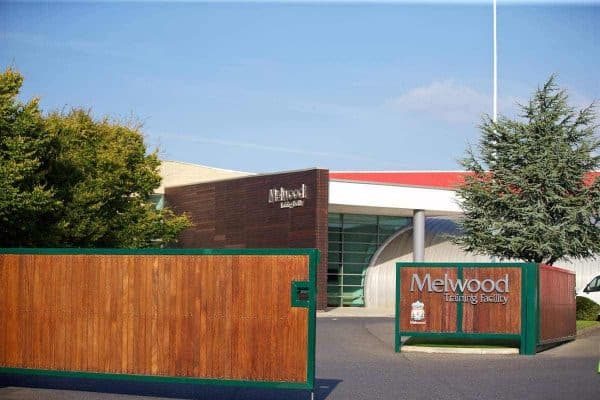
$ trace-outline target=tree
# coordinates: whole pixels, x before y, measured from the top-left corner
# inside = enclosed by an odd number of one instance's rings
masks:
[[[45,133],[44,120],[39,109],[38,98],[25,103],[18,101],[17,97],[24,78],[11,68],[0,74],[0,242],[2,246],[15,245],[29,246],[39,241],[43,236],[39,222],[55,211],[59,204],[54,198],[54,190],[45,183],[49,162],[52,155],[52,138]]]
[[[0,169],[0,187],[5,188],[20,182],[16,187],[24,198],[33,197],[24,209],[22,198],[16,195],[0,197],[0,215],[7,224],[3,224],[0,234],[0,246],[69,247],[150,247],[163,246],[173,241],[180,231],[191,225],[187,216],[177,216],[169,209],[156,210],[149,197],[160,184],[158,169],[160,163],[156,152],[148,154],[139,126],[121,124],[107,119],[95,120],[88,110],[74,109],[67,113],[54,112],[42,117],[36,100],[25,106],[16,102],[15,97],[22,83],[22,77],[14,71],[8,70],[2,75],[0,93],[9,93],[7,107],[2,106],[2,132],[0,147],[10,149],[2,154]],[[25,173],[14,174],[15,166],[24,165]],[[29,150],[17,152],[13,142]],[[15,123],[15,114],[27,122]],[[15,210],[25,209],[15,216]]]
[[[503,259],[519,259],[531,262],[552,264],[562,258],[588,258],[600,253],[600,178],[594,179],[590,172],[599,169],[600,159],[598,152],[600,142],[596,135],[596,116],[593,104],[579,112],[568,105],[566,92],[558,88],[553,75],[535,93],[527,105],[521,106],[521,120],[512,120],[502,116],[496,124],[486,115],[480,128],[482,132],[477,155],[471,147],[461,163],[469,173],[458,190],[465,218],[460,222],[464,235],[455,241],[467,251],[497,256]]]

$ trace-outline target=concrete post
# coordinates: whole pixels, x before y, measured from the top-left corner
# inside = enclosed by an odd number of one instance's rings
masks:
[[[424,262],[425,240],[425,214],[424,210],[413,210],[413,262]]]

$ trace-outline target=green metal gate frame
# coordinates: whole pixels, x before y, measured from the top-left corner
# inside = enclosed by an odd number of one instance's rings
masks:
[[[519,340],[520,346],[520,354],[529,355],[535,355],[539,336],[539,272],[538,265],[534,263],[453,263],[446,262],[441,263],[415,262],[411,263],[396,263],[395,332],[395,352],[401,352],[401,336],[430,337],[443,337],[461,339],[486,339]],[[457,268],[458,279],[463,279],[463,268],[521,268],[521,326],[519,334],[492,333],[467,333],[462,331],[463,313],[462,301],[457,303],[457,332],[426,332],[400,331],[400,269],[409,267]],[[458,289],[456,294],[462,294]]]
[[[305,255],[309,257],[309,281],[295,281],[291,283],[291,306],[308,308],[307,351],[307,373],[306,382],[261,381],[186,377],[123,374],[111,373],[35,369],[27,368],[0,367],[0,374],[11,374],[53,377],[102,379],[127,381],[163,383],[202,384],[262,388],[295,389],[304,389],[314,391],[315,379],[316,306],[317,287],[316,282],[316,275],[320,254],[319,250],[307,248],[285,249],[268,248],[262,249],[84,249],[62,248],[0,248],[0,255],[10,254],[35,255]]]

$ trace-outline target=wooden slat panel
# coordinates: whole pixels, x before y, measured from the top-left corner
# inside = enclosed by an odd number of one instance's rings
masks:
[[[91,289],[88,293],[92,298],[92,311],[89,322],[94,327],[88,340],[88,347],[91,351],[91,356],[88,360],[88,371],[97,371],[102,370],[100,353],[101,315],[103,305],[101,299],[100,293],[104,291],[101,290],[101,270],[102,269],[95,265],[88,268],[88,276],[94,280],[91,283]],[[65,362],[63,368],[66,370],[70,366]],[[65,274],[68,274],[69,268],[65,265]],[[68,337],[68,330],[66,330],[66,334]]]
[[[83,297],[75,297],[79,294],[77,288],[79,285],[83,284],[83,280],[78,276],[81,271],[81,261],[78,256],[75,256],[73,266],[70,270],[67,276],[67,301],[66,310],[68,314],[67,322],[68,326],[67,331],[70,335],[68,341],[67,350],[68,354],[67,361],[69,366],[76,371],[80,371],[81,367],[77,361],[78,355],[78,348],[84,343],[81,337],[81,331],[78,325],[79,314],[81,313],[80,304]],[[35,352],[39,352],[38,348]]]
[[[162,268],[159,267],[157,272],[158,276],[158,281],[157,285],[158,289],[157,294],[158,298],[157,303],[157,328],[156,332],[157,362],[157,375],[167,375],[169,370],[169,360],[170,356],[169,352],[170,334],[170,323],[169,318],[158,318],[158,315],[169,315],[169,281],[167,271],[172,270],[172,259],[162,262]],[[128,368],[133,370],[134,366],[132,361]]]
[[[420,291],[416,290],[412,292],[410,290],[411,280],[413,274],[418,274],[421,280],[429,272],[431,280],[438,279],[442,279],[447,272],[449,279],[457,280],[457,269],[453,267],[443,268],[426,267],[414,268],[400,268],[401,277],[400,320],[400,331],[425,332],[456,332],[457,328],[457,303],[445,301],[444,293],[429,292],[426,290]],[[411,304],[418,300],[425,304],[425,324],[411,324],[410,320]]]
[[[38,349],[40,351],[35,352],[30,355],[31,362],[35,365],[40,365],[44,359],[50,358],[48,354],[48,347],[44,345],[44,341],[48,338],[44,334],[44,316],[43,311],[44,303],[42,302],[41,289],[41,269],[34,266],[32,273],[31,298],[31,308],[32,312],[31,315],[41,315],[43,318],[34,318],[31,322],[34,331],[42,332],[42,334],[31,338],[36,341],[32,344],[34,349]]]
[[[3,294],[6,298],[6,306],[7,312],[1,314],[8,320],[4,323],[0,323],[0,326],[5,326],[6,337],[4,350],[5,358],[2,365],[13,366],[18,366],[22,362],[21,357],[21,352],[24,346],[21,322],[22,318],[20,303],[20,286],[25,284],[25,281],[21,279],[19,272],[21,271],[20,265],[21,259],[16,257],[2,256],[3,264],[8,268],[4,268],[5,280],[7,283],[7,289]]]
[[[308,309],[291,307],[290,291],[291,281],[308,281],[308,256],[286,256],[100,255],[0,255],[0,366],[129,374],[265,381],[305,382],[307,377],[308,333]]]
[[[43,346],[41,342],[46,335],[44,331],[44,319],[48,317],[39,309],[42,307],[44,299],[42,294],[43,288],[41,281],[39,268],[30,263],[26,262],[21,265],[21,291],[24,297],[20,297],[19,315],[24,317],[21,322],[19,332],[27,333],[27,326],[31,326],[42,333],[37,338],[33,338],[25,333],[24,338],[24,346],[21,350],[19,357],[19,362],[24,362],[29,363],[34,366],[40,366]],[[37,312],[42,316],[38,319],[33,317]]]
[[[211,345],[207,346],[208,373],[217,378],[231,379],[232,373],[231,367],[232,361],[232,335],[223,333],[232,331],[231,318],[228,316],[234,316],[232,309],[232,259],[236,257],[217,257],[218,262],[212,262],[208,264],[208,270],[212,275],[214,279],[209,279],[211,283],[209,287],[210,296],[207,300],[207,313],[209,317],[207,325],[206,342],[219,345]],[[254,293],[242,292],[238,295],[250,297]],[[244,322],[238,319],[235,325],[240,325]],[[243,265],[237,265],[236,268],[243,270]]]
[[[539,276],[540,274],[540,293],[539,297],[540,303],[540,340],[544,341],[574,336],[576,333],[576,323],[575,276],[573,272],[545,265],[540,265]]]
[[[519,334],[521,330],[521,268],[465,268],[463,272],[464,280],[475,279],[482,281],[489,279],[496,281],[504,278],[508,273],[509,285],[509,293],[499,293],[495,292],[485,293],[481,290],[472,294],[476,295],[478,300],[478,304],[463,303],[463,331],[470,333],[494,333]],[[497,294],[507,296],[507,304],[489,302],[487,303],[480,300],[481,294],[490,295]]]

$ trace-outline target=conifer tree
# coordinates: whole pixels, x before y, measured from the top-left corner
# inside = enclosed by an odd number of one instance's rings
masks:
[[[553,75],[534,94],[528,104],[521,106],[520,120],[514,120],[502,117],[495,123],[487,116],[480,127],[482,134],[478,149],[469,148],[461,164],[469,173],[458,190],[465,218],[460,222],[464,235],[455,241],[467,251],[496,256],[502,259],[518,259],[530,262],[552,264],[562,258],[582,259],[600,254],[600,177],[589,174],[600,169],[599,142],[596,132],[597,128],[594,104],[578,111],[568,105],[566,91],[558,88]]]

